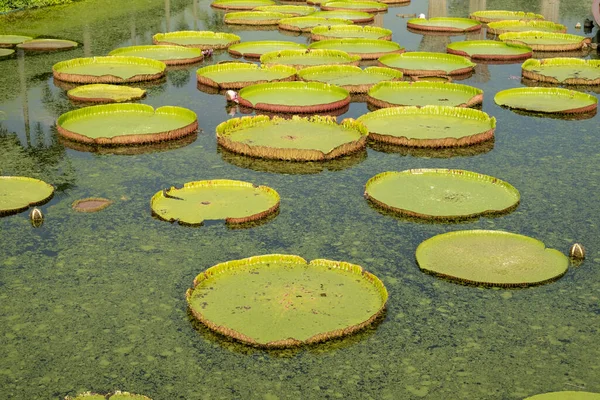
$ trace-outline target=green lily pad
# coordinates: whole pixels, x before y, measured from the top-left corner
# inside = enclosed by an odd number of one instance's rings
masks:
[[[375,176],[368,181],[365,188],[365,197],[379,207],[407,216],[429,219],[454,220],[476,217],[484,215],[494,215],[503,214],[513,210],[518,206],[520,199],[519,193],[512,185],[493,177],[465,170],[439,169],[413,169],[400,172],[384,172]]]
[[[523,287],[543,284],[558,279],[567,272],[569,261],[565,255],[554,249],[547,249],[542,242],[533,238],[508,232],[484,230],[471,230],[451,232],[438,235],[426,240],[419,245],[416,251],[417,264],[422,271],[460,282],[503,287]]]
[[[591,43],[591,39],[583,36],[561,33],[529,31],[523,32],[509,32],[499,35],[500,40],[507,43],[520,44],[531,47],[535,51],[570,51],[579,50]]]
[[[312,14],[311,16],[315,17],[324,18],[331,19],[329,18],[344,19],[349,20],[355,23],[366,23],[374,21],[374,15],[366,12],[349,10],[335,10],[333,11],[319,11]]]
[[[399,69],[406,75],[428,76],[433,75],[462,75],[472,73],[475,66],[470,60],[464,57],[450,54],[426,52],[409,52],[401,54],[391,54],[382,56],[378,60],[382,66]]]
[[[345,52],[337,50],[313,49],[309,50],[285,50],[265,53],[260,58],[260,63],[267,65],[289,65],[299,69],[311,66],[320,65],[358,65],[360,60],[360,56],[352,56]]]
[[[503,21],[490,22],[487,26],[487,31],[488,33],[497,35],[508,32],[536,31],[560,33],[566,33],[567,29],[565,25],[560,24],[549,21],[539,20],[509,20]]]
[[[68,91],[67,94],[70,99],[83,102],[97,102],[101,103],[122,102],[140,99],[145,96],[146,91],[142,89],[120,85],[100,84],[92,84],[79,86]]]
[[[566,114],[594,112],[597,108],[598,99],[594,96],[581,92],[559,88],[544,88],[540,87],[534,88],[524,87],[526,88],[516,88],[504,90],[497,93],[494,99],[496,104],[514,109],[546,113],[562,113]]]
[[[364,126],[350,119],[345,120],[340,124],[332,117],[314,115],[309,117],[294,116],[290,119],[262,116],[235,118],[222,123],[216,128],[217,143],[231,152],[260,158],[303,161],[320,161],[329,160],[364,149],[366,145],[367,132]]]
[[[239,89],[251,85],[260,83],[284,81],[292,81],[295,79],[296,69],[285,65],[264,65],[260,66],[255,64],[231,62],[233,63],[218,64],[205,67],[198,69],[197,74],[198,83],[221,89]]]
[[[600,85],[600,60],[587,60],[572,58],[552,58],[543,60],[533,59],[526,60],[521,66],[523,77],[533,80],[544,82],[574,85]]]
[[[78,43],[73,41],[68,40],[50,39],[33,39],[17,44],[18,48],[28,51],[46,51],[65,50],[74,48],[78,46]]]
[[[195,132],[198,126],[196,114],[192,111],[182,107],[166,106],[155,109],[151,106],[143,104],[124,103],[92,106],[75,110],[62,114],[57,121],[57,127],[59,134],[70,140],[93,145],[125,145],[157,142],[177,139]]]
[[[0,48],[0,59],[8,57],[14,54],[16,50],[4,48]]]
[[[496,10],[483,10],[481,11],[477,11],[470,14],[469,17],[478,21],[485,23],[497,21],[514,20],[543,20],[545,19],[543,15],[533,13],[529,12],[518,11]]]
[[[226,24],[241,25],[277,25],[281,19],[293,17],[293,15],[276,12],[250,11],[242,11],[238,12],[233,12],[225,14],[224,21]]]
[[[437,17],[428,19],[422,18],[415,18],[407,20],[407,27],[411,29],[422,31],[443,32],[468,32],[480,30],[483,24],[468,18],[459,18]]]
[[[153,400],[148,397],[143,395],[130,393],[129,392],[115,391],[114,393],[106,394],[98,394],[90,392],[83,393],[78,395],[75,397],[66,396],[65,400]]]
[[[525,398],[524,400],[600,400],[600,393],[596,393],[579,391],[560,391],[558,392],[550,392],[536,395]]]
[[[225,49],[232,45],[240,42],[240,37],[234,34],[221,32],[203,31],[178,31],[176,32],[160,33],[153,35],[153,43],[157,45],[174,45],[199,48],[203,50],[212,49],[216,50]]]
[[[390,68],[374,67],[368,67],[363,70],[359,67],[346,65],[324,65],[305,68],[298,72],[298,76],[301,80],[308,81],[316,81],[336,85],[342,87],[352,93],[365,93],[374,85],[383,81],[401,80],[403,76],[401,72]]]
[[[374,13],[387,11],[388,7],[386,4],[380,2],[372,1],[329,1],[331,2],[322,3],[320,7],[322,11],[343,10],[351,10]]]
[[[299,43],[287,41],[251,41],[249,42],[244,42],[233,45],[228,49],[229,53],[235,56],[243,56],[249,58],[260,58],[263,54],[274,51],[289,50],[294,50],[299,49],[303,50],[308,49],[306,45]]]
[[[527,46],[519,44],[512,44],[488,40],[472,40],[470,41],[464,41],[454,42],[447,45],[447,49],[448,53],[469,57],[474,60],[499,60],[503,61],[522,60],[532,57],[532,49]]]
[[[86,392],[78,395],[74,397],[67,396],[64,400],[106,400],[107,395],[103,395],[90,392]]]
[[[34,178],[18,176],[0,176],[0,215],[13,214],[25,210],[31,206],[44,203],[52,197],[54,192],[54,188],[45,182]]]
[[[143,46],[133,46],[118,48],[110,52],[108,56],[128,56],[143,57],[164,62],[167,65],[179,65],[199,62],[203,60],[202,50],[197,48],[190,48],[181,46],[163,45],[145,45]]]
[[[275,5],[275,2],[271,0],[214,0],[210,5],[211,7],[228,10],[251,10],[257,7],[262,6]]]
[[[354,23],[350,20],[335,18],[319,18],[308,15],[310,16],[301,17],[285,18],[279,21],[279,29],[298,32],[310,32],[315,27],[322,26],[350,25]]]
[[[356,120],[365,125],[369,131],[369,135],[373,140],[391,144],[415,147],[454,147],[465,146],[482,142],[493,138],[496,122],[494,118],[483,112],[475,109],[443,106],[425,106],[420,108],[416,107],[403,107],[385,108],[362,115]]]
[[[314,41],[329,39],[355,38],[366,39],[391,40],[392,36],[392,31],[384,28],[372,26],[348,25],[337,25],[333,26],[318,26],[311,29],[311,39]]]
[[[33,38],[28,36],[16,35],[0,35],[0,48],[7,47],[13,47],[17,45],[26,41],[33,40]]]
[[[151,198],[151,208],[154,215],[163,220],[188,225],[200,225],[207,220],[224,220],[229,224],[240,224],[255,221],[266,217],[278,211],[280,200],[279,194],[274,190],[265,186],[256,186],[248,182],[220,179],[216,180],[199,181],[185,183],[181,189],[173,187],[158,192]]]
[[[287,14],[291,14],[295,16],[306,16],[316,12],[315,8],[310,6],[292,5],[274,5],[270,6],[263,6],[257,7],[253,9],[254,11],[277,12]]]
[[[54,78],[63,81],[77,83],[124,83],[146,81],[163,78],[166,66],[163,62],[140,57],[107,56],[103,57],[77,58],[65,61],[54,64],[53,69]]]
[[[193,287],[187,291],[186,298],[193,315],[209,328],[226,336],[257,347],[288,347],[314,343],[350,334],[373,323],[384,311],[388,296],[387,291],[381,281],[358,265],[321,259],[308,262],[300,257],[291,255],[271,254],[217,264],[196,277]]]
[[[459,107],[472,107],[483,103],[483,90],[467,85],[451,83],[419,81],[416,82],[381,82],[371,88],[368,93],[368,102],[378,107],[416,106],[435,105],[439,105]]]
[[[388,54],[399,54],[405,52],[405,48],[394,42],[374,39],[367,39],[351,38],[349,39],[331,39],[323,40],[313,43],[308,47],[311,49],[319,49],[338,50],[346,52],[351,55],[360,56],[362,60],[370,60],[378,58]]]

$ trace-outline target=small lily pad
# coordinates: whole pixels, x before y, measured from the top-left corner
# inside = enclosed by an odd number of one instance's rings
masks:
[[[373,60],[389,54],[400,54],[405,52],[405,48],[396,43],[391,41],[372,39],[348,38],[350,39],[331,39],[323,40],[313,43],[308,47],[311,49],[318,49],[339,50],[348,53],[349,55],[360,56],[362,60]]]
[[[374,67],[369,67],[362,70],[360,67],[347,65],[324,65],[305,68],[297,72],[298,76],[301,80],[308,81],[316,81],[336,85],[341,87],[347,90],[351,93],[365,93],[374,85],[383,81],[390,81],[401,80],[403,76],[401,72],[390,68]]]
[[[86,198],[77,200],[72,203],[72,209],[79,212],[83,212],[90,213],[100,211],[110,206],[114,202],[108,199],[102,198],[90,197],[92,198]]]
[[[450,54],[427,52],[409,52],[401,54],[391,54],[382,56],[378,60],[382,66],[399,69],[406,75],[428,76],[429,75],[462,75],[472,73],[475,66],[470,60],[464,57]]]
[[[504,43],[496,41],[486,40],[472,40],[470,41],[464,41],[454,42],[447,45],[447,49],[448,53],[463,56],[469,57],[473,60],[489,60],[512,61],[517,61],[526,59],[532,57],[532,49],[525,45]]]
[[[221,32],[203,31],[178,31],[176,32],[160,33],[153,35],[153,43],[159,45],[174,45],[199,48],[203,50],[213,49],[214,50],[226,49],[231,45],[240,42],[240,37],[234,34]]]
[[[447,32],[451,33],[456,32],[470,32],[480,30],[483,24],[468,18],[459,18],[437,17],[428,19],[422,18],[415,18],[407,20],[407,27],[411,29],[422,31],[441,32]]]
[[[255,64],[231,62],[233,63],[218,64],[200,68],[197,72],[198,83],[221,89],[239,89],[251,85],[261,83],[285,81],[292,81],[295,79],[296,69],[292,67],[283,65],[264,65],[260,66]]]
[[[524,88],[516,88],[504,90],[497,93],[494,100],[496,104],[514,109],[545,113],[553,113],[570,114],[596,112],[598,100],[595,96],[577,91],[559,88],[541,88],[543,87],[531,88],[526,87]]]
[[[66,50],[74,48],[78,46],[78,43],[73,41],[68,40],[50,39],[33,39],[17,44],[18,48],[28,51],[47,51]]]
[[[164,75],[166,66],[163,62],[140,57],[107,56],[102,57],[78,58],[60,62],[55,64],[52,69],[54,76],[57,80],[76,83],[124,83],[146,81],[161,79]]]
[[[533,80],[544,82],[565,84],[572,85],[600,85],[600,60],[596,60],[590,59],[586,60],[573,58],[551,58],[542,60],[534,59],[527,60],[521,65],[523,77]]]
[[[235,56],[243,56],[249,58],[260,58],[263,54],[274,51],[289,50],[295,50],[299,49],[302,50],[307,49],[306,45],[294,42],[286,41],[251,41],[236,44],[229,47],[228,52]]]
[[[54,191],[54,187],[43,181],[29,177],[17,176],[0,176],[0,216],[17,213],[25,210],[31,206],[42,204],[49,200],[53,195]]]
[[[392,31],[384,28],[372,26],[348,25],[337,25],[333,26],[319,26],[311,29],[311,39],[314,41],[329,39],[357,38],[366,39],[391,40],[392,36]]]
[[[109,53],[110,56],[128,56],[143,57],[164,62],[167,65],[178,65],[195,63],[203,60],[203,55],[201,50],[196,48],[189,48],[181,46],[163,45],[151,45],[147,46],[133,46],[118,48]]]
[[[368,102],[380,108],[389,107],[410,106],[441,105],[459,107],[471,107],[479,105],[483,102],[483,90],[466,85],[452,83],[417,81],[419,82],[383,82],[379,83],[370,89],[368,93]]]
[[[516,20],[543,20],[545,19],[543,15],[529,12],[518,11],[496,10],[480,10],[482,11],[477,11],[470,14],[469,17],[478,21],[485,23],[497,21]]]
[[[16,35],[0,35],[0,48],[13,47],[17,45],[26,41],[33,40],[33,38],[28,36]]]
[[[501,34],[498,38],[502,41],[508,43],[525,45],[530,47],[535,51],[570,51],[579,50],[591,43],[591,39],[583,36],[561,33],[529,31],[523,32],[509,32]]]
[[[87,102],[107,103],[116,102],[122,102],[140,99],[145,96],[146,91],[142,89],[120,85],[100,84],[91,84],[79,86],[68,91],[67,94],[69,98],[76,101]]]

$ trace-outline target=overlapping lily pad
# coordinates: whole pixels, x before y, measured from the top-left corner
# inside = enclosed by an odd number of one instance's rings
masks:
[[[355,38],[368,39],[391,40],[392,36],[392,31],[384,28],[372,26],[348,25],[337,25],[335,26],[320,26],[312,28],[311,33],[311,39],[314,41],[329,39]]]
[[[235,56],[243,56],[247,58],[260,58],[263,54],[274,51],[289,50],[296,50],[298,49],[303,50],[307,49],[307,46],[303,44],[289,41],[251,41],[249,42],[244,42],[233,45],[228,49],[229,53]]]
[[[233,12],[225,14],[224,21],[226,24],[241,25],[277,25],[282,18],[289,18],[294,16],[291,14],[286,14],[278,12],[254,11],[242,11],[238,12]]]
[[[275,5],[275,2],[271,0],[214,0],[210,5],[211,7],[228,10],[251,10],[257,7],[262,6]]]
[[[378,107],[416,106],[435,105],[441,105],[459,107],[471,107],[479,105],[483,102],[483,90],[471,86],[459,84],[421,81],[415,82],[381,82],[371,88],[368,92],[368,102]]]
[[[494,118],[483,112],[475,109],[443,106],[425,106],[420,108],[416,107],[403,107],[385,108],[362,115],[356,120],[365,125],[369,132],[369,137],[376,141],[403,146],[441,148],[466,146],[489,140],[493,138],[496,122]]]
[[[17,47],[23,50],[28,51],[47,51],[66,50],[78,47],[78,43],[73,41],[68,40],[52,39],[34,39],[26,41],[17,44]]]
[[[280,198],[278,193],[273,189],[266,186],[257,186],[251,183],[233,180],[218,179],[214,180],[198,181],[185,183],[182,188],[173,187],[157,192],[151,199],[151,208],[154,215],[163,220],[188,225],[201,225],[204,221],[213,220],[225,220],[227,224],[243,224],[265,218],[277,212],[279,208]]]
[[[368,181],[365,188],[365,197],[379,207],[406,216],[428,219],[445,220],[454,220],[471,218],[486,215],[497,215],[504,214],[513,210],[518,206],[520,199],[519,192],[511,185],[494,177],[464,170],[440,169],[412,169],[400,172],[384,172],[375,176]]]
[[[133,82],[148,81],[163,78],[166,66],[163,62],[140,57],[108,56],[104,57],[77,58],[57,63],[52,67],[54,78],[63,81],[77,83],[126,83]]]
[[[15,46],[26,41],[33,40],[33,38],[28,36],[18,35],[0,35],[0,48],[10,48]]]
[[[301,257],[292,255],[271,254],[231,261],[215,265],[197,276],[191,289],[185,293],[188,305],[194,316],[212,330],[252,346],[271,348],[289,347],[315,343],[351,334],[373,323],[384,311],[388,296],[385,286],[378,278],[357,265],[344,262],[319,259],[308,262]]]
[[[500,34],[499,39],[507,43],[522,44],[530,47],[535,51],[570,51],[579,50],[591,43],[591,39],[583,36],[569,34],[548,32],[528,31],[523,32],[509,32]]]
[[[586,60],[574,58],[552,58],[543,60],[534,59],[530,59],[524,62],[521,67],[523,77],[533,80],[544,82],[565,84],[572,85],[600,85],[600,60]]]
[[[580,391],[560,391],[558,392],[550,392],[536,395],[525,398],[524,400],[600,400],[600,393],[596,393]]]
[[[472,230],[451,232],[438,235],[426,240],[419,245],[416,251],[416,259],[421,270],[452,280],[464,283],[505,287],[523,287],[544,284],[558,279],[567,272],[569,261],[565,255],[554,249],[545,248],[544,243],[533,238],[508,232],[485,230]]]
[[[332,11],[319,11],[310,15],[314,17],[325,18],[329,19],[331,18],[340,19],[344,19],[352,21],[355,23],[366,23],[374,21],[374,15],[366,12],[349,10],[336,10]]]
[[[228,150],[235,153],[259,158],[300,161],[320,161],[329,160],[364,149],[366,145],[367,131],[365,127],[353,120],[348,119],[339,124],[334,117],[313,115],[305,118],[294,116],[290,119],[262,116],[235,118],[222,123],[216,128],[217,140],[218,144]]]
[[[448,53],[469,57],[473,60],[487,60],[514,61],[523,60],[532,57],[532,49],[526,45],[518,44],[512,44],[488,40],[472,40],[466,41],[453,42],[447,45],[447,49]]]
[[[320,65],[358,65],[360,60],[360,56],[352,56],[345,52],[337,50],[313,49],[307,50],[287,50],[271,52],[263,54],[260,58],[260,63],[267,65],[288,65],[300,69],[311,66]]]
[[[34,178],[19,176],[0,176],[0,216],[16,213],[25,210],[31,206],[42,204],[49,200],[53,196],[54,190],[53,186],[43,181]]]
[[[464,57],[450,54],[429,52],[409,52],[401,54],[393,54],[381,56],[378,60],[382,66],[399,69],[406,75],[428,76],[445,75],[462,75],[472,73],[475,66],[470,60]]]
[[[407,27],[411,29],[422,31],[441,32],[447,32],[451,33],[458,32],[470,32],[480,30],[482,26],[482,24],[469,18],[434,17],[429,19],[421,18],[415,18],[407,20]]]
[[[329,39],[323,40],[313,43],[308,47],[311,49],[317,49],[340,50],[346,52],[351,55],[359,56],[363,60],[370,60],[377,59],[388,54],[400,54],[405,52],[405,48],[394,42],[385,40],[369,39],[351,38],[349,39]]]
[[[179,65],[199,62],[203,60],[202,50],[197,48],[190,48],[181,46],[165,45],[144,45],[140,46],[131,46],[119,48],[112,50],[109,54],[109,56],[126,56],[143,57],[164,62],[167,65]]]
[[[257,7],[253,9],[254,11],[275,12],[294,15],[295,16],[306,16],[316,12],[315,8],[310,6],[292,5],[273,5],[271,6],[263,6]]]
[[[197,72],[197,78],[199,83],[221,89],[239,89],[251,85],[260,83],[284,81],[292,81],[295,79],[296,69],[292,67],[283,65],[261,66],[255,64],[245,63],[227,63],[213,65],[201,68]]]
[[[594,96],[577,91],[559,88],[526,87],[524,88],[516,88],[504,90],[497,93],[494,99],[496,104],[514,109],[536,112],[570,114],[595,112],[597,108],[598,99]]]
[[[146,90],[142,89],[120,85],[100,84],[91,84],[76,87],[68,91],[67,94],[69,98],[76,101],[101,103],[122,102],[140,99],[146,95]]]
[[[401,72],[390,68],[374,67],[368,67],[363,70],[359,67],[355,66],[338,66],[325,65],[321,66],[309,67],[299,71],[298,76],[301,80],[308,81],[316,81],[336,85],[342,87],[352,93],[365,93],[374,85],[383,81],[388,81],[401,80],[403,76]]]
[[[490,22],[487,26],[487,32],[491,34],[499,35],[503,33],[510,32],[535,31],[562,33],[566,33],[567,29],[565,25],[543,20],[509,20],[505,21]]]
[[[159,45],[174,45],[199,48],[203,50],[212,49],[214,50],[225,49],[232,45],[240,42],[240,37],[234,34],[221,32],[203,31],[178,31],[176,32],[160,33],[153,35],[153,43]]]
[[[239,105],[265,111],[291,113],[312,113],[329,111],[341,108],[349,104],[350,98],[348,91],[334,85],[330,85],[319,82],[275,82],[252,85],[244,88],[239,92]]]
[[[96,105],[75,110],[62,114],[57,121],[57,128],[60,135],[70,140],[87,144],[107,146],[149,143],[178,139],[195,132],[198,126],[196,114],[192,111],[182,107],[166,106],[155,109],[151,106],[143,104],[124,103],[120,104]]]
[[[477,11],[470,14],[469,17],[478,21],[485,23],[497,21],[514,20],[543,20],[545,19],[543,15],[533,13],[529,12],[518,11],[496,10],[483,10],[481,11]]]
[[[350,25],[354,23],[350,20],[335,18],[318,18],[310,15],[303,17],[285,18],[279,21],[279,29],[298,32],[310,32],[315,27],[322,26]]]
[[[320,7],[322,11],[341,10],[352,10],[373,13],[379,12],[383,12],[387,11],[388,6],[384,3],[373,1],[329,1],[331,2],[322,3]]]

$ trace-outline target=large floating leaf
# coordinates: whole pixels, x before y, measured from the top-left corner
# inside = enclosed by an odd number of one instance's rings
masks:
[[[411,29],[426,31],[441,32],[469,32],[481,29],[482,24],[469,18],[460,18],[438,17],[429,19],[421,18],[415,18],[407,20],[407,27]]]
[[[501,61],[522,60],[532,56],[532,49],[527,46],[519,44],[510,44],[496,41],[486,40],[472,40],[470,41],[464,41],[454,42],[447,45],[447,49],[448,53],[454,54],[462,56],[467,56],[475,60],[479,59],[484,60],[503,60]]]
[[[363,70],[357,66],[343,65],[324,65],[305,68],[298,72],[298,76],[301,80],[308,81],[315,81],[332,84],[342,87],[352,93],[364,93],[376,83],[384,81],[400,80],[404,76],[401,72],[390,68],[374,67],[369,67]]]
[[[315,49],[313,50],[285,50],[266,53],[260,57],[260,63],[268,65],[289,65],[299,69],[310,66],[321,65],[358,65],[360,58],[359,56],[352,56],[345,52],[338,50]]]
[[[525,398],[524,400],[600,400],[600,393],[596,393],[580,391],[560,391],[558,392],[550,392],[536,395]]]
[[[384,28],[372,26],[348,25],[337,25],[333,26],[318,26],[311,29],[311,39],[314,41],[327,39],[344,38],[378,39],[381,40],[391,40],[392,36],[392,31]]]
[[[319,259],[308,262],[299,256],[271,254],[226,262],[213,266],[196,277],[193,287],[186,292],[187,302],[194,316],[211,329],[224,335],[254,346],[265,347],[287,347],[314,343],[350,334],[372,323],[384,311],[388,296],[385,286],[378,278],[357,265],[342,262]]]
[[[10,214],[25,210],[29,207],[34,205],[43,203],[52,197],[54,192],[54,188],[45,182],[37,179],[19,176],[0,176],[0,215]]]
[[[228,50],[230,54],[237,56],[242,56],[252,58],[259,58],[264,54],[273,51],[305,49],[308,47],[304,44],[288,41],[251,41],[236,44],[231,46]]]
[[[382,56],[378,60],[382,66],[399,69],[406,75],[416,75],[420,76],[433,75],[462,75],[470,73],[474,70],[475,64],[465,57],[450,54],[425,52],[408,52],[401,54],[391,54]]]
[[[499,39],[507,43],[522,44],[530,47],[535,51],[569,51],[578,50],[591,43],[591,39],[583,36],[560,33],[532,31],[526,31],[524,32],[508,32],[500,35]]]
[[[55,78],[62,81],[78,83],[118,83],[135,82],[153,80],[163,77],[166,66],[163,62],[140,57],[110,56],[104,57],[77,58],[57,63],[53,66],[53,74]]]
[[[292,5],[273,5],[271,6],[263,6],[257,7],[253,9],[254,11],[277,12],[287,14],[291,14],[295,16],[304,16],[309,15],[317,11],[315,8],[310,6]]]
[[[283,65],[264,65],[260,66],[255,64],[245,63],[233,63],[217,64],[201,68],[197,72],[197,78],[199,83],[213,87],[223,89],[237,89],[254,84],[279,81],[291,81],[295,79],[296,69],[292,67]]]
[[[164,62],[167,65],[177,65],[195,63],[203,60],[202,50],[197,48],[190,48],[181,46],[165,45],[150,45],[148,46],[131,46],[114,49],[108,54],[111,56],[128,56],[143,57]]]
[[[202,49],[226,49],[231,45],[240,42],[240,37],[234,34],[221,32],[203,31],[176,31],[178,32],[161,33],[153,35],[153,43],[160,45],[176,45],[188,47],[196,47]]]
[[[335,10],[333,11],[318,11],[310,15],[314,17],[324,18],[331,19],[329,18],[344,19],[349,20],[355,23],[366,23],[374,21],[374,15],[366,12],[349,10]]]
[[[473,230],[451,232],[438,235],[426,240],[419,245],[416,251],[417,262],[423,271],[461,282],[492,286],[521,287],[543,284],[559,278],[567,272],[569,261],[565,255],[555,249],[547,249],[541,241],[526,236],[500,231]]]
[[[228,10],[251,10],[257,7],[262,6],[275,5],[276,3],[271,0],[216,0],[211,3],[211,7],[223,9]]]
[[[560,24],[549,21],[537,20],[507,20],[505,21],[490,22],[487,26],[487,32],[493,34],[497,35],[508,32],[536,31],[562,33],[566,33],[567,29],[565,25]]]
[[[224,22],[228,24],[241,25],[277,25],[281,19],[293,17],[293,14],[286,14],[278,12],[254,11],[243,11],[239,12],[233,12],[225,14],[224,18]]]
[[[576,85],[600,85],[600,60],[585,60],[573,58],[551,58],[541,60],[533,59],[529,59],[522,64],[522,75],[527,78],[544,82],[557,83]]]
[[[517,11],[495,10],[484,10],[480,11],[477,11],[470,14],[469,17],[478,21],[485,23],[496,21],[513,20],[544,20],[544,16],[542,15],[529,12]]]
[[[331,2],[321,3],[321,10],[325,11],[336,10],[352,10],[366,12],[371,12],[371,13],[387,11],[388,6],[386,4],[374,1],[329,1]]]
[[[310,32],[314,27],[323,26],[350,25],[354,23],[350,20],[335,18],[321,18],[310,16],[303,17],[286,18],[279,20],[279,29],[300,32]]]
[[[142,89],[120,85],[100,84],[92,84],[79,86],[68,91],[67,94],[69,98],[76,101],[108,103],[113,102],[122,102],[140,99],[146,94],[146,91]]]
[[[460,107],[471,107],[481,104],[483,100],[483,90],[471,86],[459,84],[421,81],[416,82],[383,82],[379,83],[370,89],[368,93],[368,102],[378,107],[441,105]]]
[[[0,35],[0,48],[7,47],[13,47],[23,42],[34,39],[32,37],[19,35]]]
[[[11,49],[4,48],[0,48],[0,59],[9,57],[15,53],[15,50]]]
[[[404,53],[405,49],[396,43],[394,42],[384,40],[370,39],[351,38],[347,39],[331,39],[323,40],[313,43],[308,47],[311,49],[321,49],[338,50],[346,52],[351,55],[355,55],[359,56],[364,60],[376,59],[388,54],[398,53]]]
[[[18,48],[28,51],[46,51],[65,50],[74,48],[78,46],[78,43],[73,41],[68,40],[52,39],[33,39],[17,44]]]
[[[559,88],[525,87],[527,88],[516,88],[504,90],[497,93],[494,99],[496,104],[514,109],[546,113],[562,113],[569,114],[594,112],[597,108],[598,99],[594,96],[577,91]]]

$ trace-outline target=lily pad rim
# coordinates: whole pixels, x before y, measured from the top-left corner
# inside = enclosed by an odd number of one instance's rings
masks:
[[[55,190],[54,186],[40,179],[24,176],[18,175],[14,176],[10,175],[0,175],[0,181],[5,180],[15,180],[31,182],[36,182],[36,184],[43,185],[45,189],[49,189],[50,193],[45,197],[39,200],[32,201],[25,205],[16,208],[4,209],[0,209],[0,217],[17,214],[26,210],[33,206],[42,205],[46,203],[52,199],[54,195]]]

